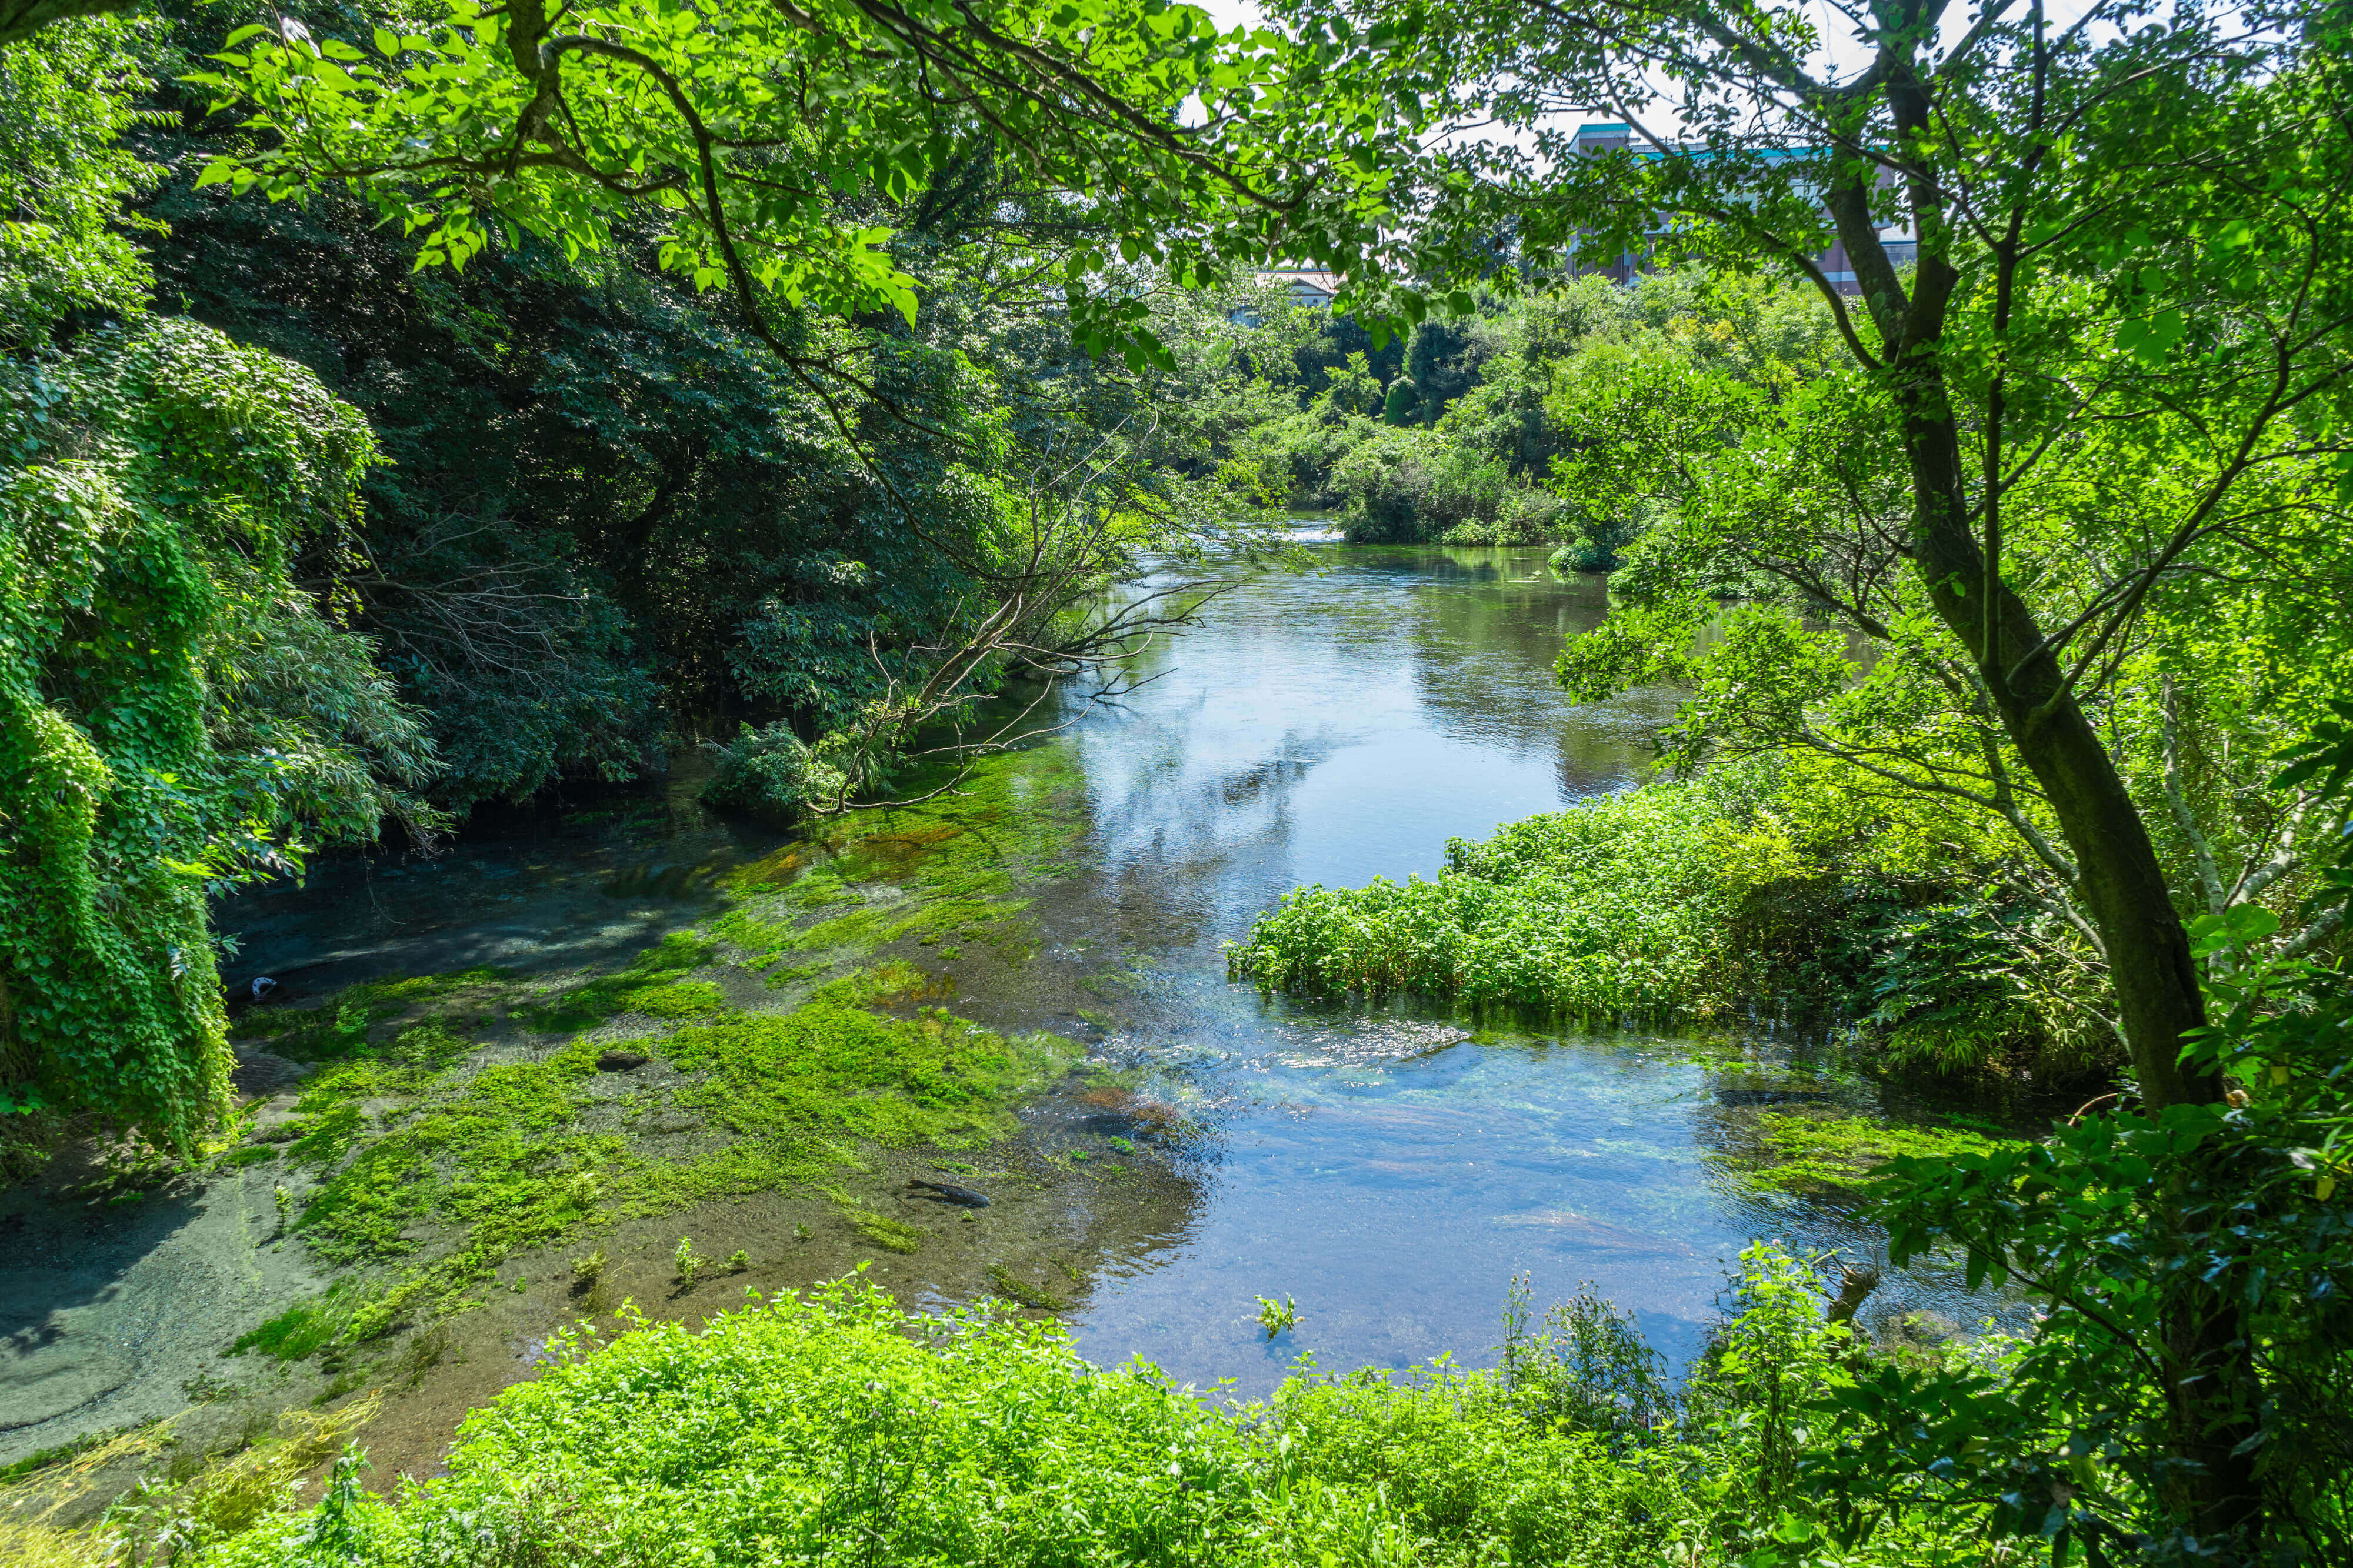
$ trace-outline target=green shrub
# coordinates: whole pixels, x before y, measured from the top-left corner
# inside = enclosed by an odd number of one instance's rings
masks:
[[[1410,426],[1380,430],[1340,458],[1335,465],[1330,486],[1345,500],[1344,529],[1352,543],[1410,543],[1432,542],[1449,530],[1469,521],[1493,525],[1514,490],[1503,460],[1462,445],[1445,434]]]
[[[397,1509],[361,1494],[335,1503],[340,1563],[782,1563],[839,1561],[848,1542],[862,1563],[1050,1568],[1161,1564],[1377,1568],[1513,1563],[1580,1565],[1760,1560],[1767,1530],[1802,1542],[1818,1516],[1792,1478],[1842,1434],[1815,1414],[1822,1393],[1849,1380],[1847,1330],[1823,1321],[1804,1268],[1759,1247],[1746,1259],[1741,1316],[1722,1328],[1684,1402],[1620,1448],[1558,1412],[1623,1406],[1561,1391],[1578,1365],[1556,1340],[1522,1341],[1516,1375],[1452,1370],[1293,1376],[1267,1405],[1214,1405],[1142,1362],[1107,1370],[1078,1359],[1060,1325],[972,1313],[909,1317],[855,1278],[715,1318],[703,1332],[643,1321],[603,1349],[559,1335],[563,1363],[469,1417],[444,1476],[409,1492]],[[1838,1560],[1855,1565],[1971,1562],[1969,1510],[1946,1520],[1893,1509]],[[299,1562],[326,1526],[316,1510],[279,1515],[201,1560],[210,1568]]]
[[[703,803],[717,809],[746,813],[780,827],[792,826],[807,814],[812,803],[839,803],[849,787],[840,772],[820,760],[786,723],[777,722],[757,729],[743,724],[735,742],[719,747],[719,765],[699,796]]]

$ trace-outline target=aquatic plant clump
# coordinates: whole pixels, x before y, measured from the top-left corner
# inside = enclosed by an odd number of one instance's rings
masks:
[[[1458,998],[1469,1004],[1532,1005],[1578,1016],[1666,1016],[1707,1010],[1724,931],[1754,877],[1753,858],[1732,852],[1740,836],[1729,802],[1710,783],[1660,783],[1507,826],[1484,843],[1450,840],[1447,866],[1437,879],[1376,880],[1360,889],[1303,887],[1255,921],[1245,941],[1229,949],[1229,972],[1271,991],[1377,996],[1399,992]]]
[[[1760,1168],[1746,1173],[1746,1179],[1755,1185],[1797,1190],[1855,1186],[1888,1160],[1902,1158],[1943,1161],[1960,1155],[1981,1155],[1999,1148],[2020,1146],[2015,1140],[2000,1140],[1965,1129],[1893,1126],[1871,1119],[1852,1117],[1824,1118],[1767,1114],[1761,1119],[1758,1131],[1768,1159]]]

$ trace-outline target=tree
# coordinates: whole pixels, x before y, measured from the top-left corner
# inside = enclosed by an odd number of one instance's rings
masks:
[[[1778,270],[1816,287],[1860,375],[1849,437],[1885,451],[1901,487],[1871,556],[1851,563],[1820,539],[1781,563],[1856,625],[1870,614],[1838,595],[1848,568],[1899,572],[1915,588],[1926,634],[1956,649],[2015,770],[1981,769],[1974,787],[2034,791],[2058,827],[2057,855],[2105,954],[2139,1093],[2151,1112],[2221,1100],[2224,1075],[2185,1049],[2206,1024],[2196,964],[2152,837],[2102,733],[2101,699],[2159,590],[2195,574],[2247,571],[2281,542],[2283,517],[2336,517],[2348,488],[2348,414],[2353,412],[2353,126],[2342,7],[2234,11],[2098,4],[2065,28],[1998,0],[1965,21],[1942,0],[1898,0],[1844,11],[1868,61],[1843,72],[1817,66],[1821,40],[1804,13],[1693,0],[1500,0],[1434,16],[1421,46],[1456,66],[1454,108],[1492,112],[1530,137],[1533,153],[1495,146],[1440,156],[1423,182],[1419,267],[1432,276],[1476,276],[1495,233],[1509,232],[1527,268],[1565,266],[1581,250]],[[2226,1541],[2261,1528],[2251,1466],[2259,1389],[2241,1318],[2192,1279],[2166,1294],[2172,1453],[2165,1504],[2190,1532]],[[2074,497],[2035,516],[2078,569],[2037,578],[2012,500],[2071,463]],[[1559,116],[1594,107],[1631,127],[1636,147],[1588,157]],[[1835,238],[1855,276],[1852,297],[1816,258]],[[1901,216],[1917,238],[1906,267],[1886,232]],[[2168,1225],[2211,1222],[2160,1205]]]
[[[368,840],[387,813],[427,829],[435,818],[407,794],[435,765],[416,715],[397,701],[367,642],[334,626],[292,575],[306,551],[333,551],[352,522],[358,476],[374,453],[365,425],[302,371],[183,321],[94,334],[48,363],[0,362],[0,447],[11,458],[0,471],[0,1093],[8,1108],[88,1113],[186,1153],[226,1103],[228,1051],[206,906],[207,894],[300,866],[304,839]]]
[[[1057,258],[1076,340],[1091,353],[1121,350],[1132,365],[1171,363],[1133,290],[1094,283],[1117,254],[1198,287],[1296,241],[1319,257],[1356,257],[1377,246],[1387,210],[1381,147],[1397,162],[1409,145],[1380,103],[1355,104],[1349,140],[1335,143],[1303,106],[1325,68],[1387,47],[1390,27],[1297,46],[1271,32],[1220,37],[1204,11],[1162,0],[1030,0],[981,9],[944,0],[903,4],[733,0],[697,11],[628,0],[550,12],[535,0],[490,10],[459,0],[422,32],[375,29],[365,47],[289,23],[238,28],[207,77],[227,102],[250,105],[268,137],[243,159],[220,159],[203,176],[282,197],[347,181],[424,242],[424,259],[462,264],[501,226],[543,236],[574,254],[608,247],[617,221],[649,210],[661,216],[663,267],[734,294],[753,331],[814,390],[831,377],[857,381],[854,353],[815,354],[790,342],[778,311],[915,317],[918,281],[893,261],[891,229],[843,195],[871,189],[895,202],[949,182],[961,146],[982,138],[1031,192],[1064,197],[1101,236]]]
[[[116,139],[140,122],[147,45],[126,22],[92,19],[54,27],[40,48],[0,51],[0,196],[9,264],[0,274],[0,1112],[81,1113],[188,1152],[226,1101],[227,1057],[206,895],[299,864],[306,844],[371,838],[387,814],[428,831],[437,818],[413,794],[436,764],[420,724],[374,663],[374,646],[340,625],[360,479],[377,456],[365,423],[302,369],[191,322],[145,318],[146,263],[118,228],[121,201],[151,184],[154,172]]]
[[[1931,1509],[1981,1509],[2001,1532],[2050,1540],[2060,1554],[2079,1542],[2095,1563],[2120,1552],[2172,1560],[2215,1549],[2160,1503],[2177,1484],[2181,1294],[2168,1281],[2187,1273],[2213,1286],[2205,1304],[2230,1303],[2265,1391],[2247,1455],[2275,1560],[2339,1563],[2353,1548],[2353,1224],[2341,1199],[2353,1119],[2346,1075],[2353,1005],[2347,969],[2264,951],[2276,916],[2242,904],[2192,927],[2217,1018],[2190,1043],[2194,1059],[2242,1085],[2221,1105],[2077,1115],[2042,1142],[1935,1163],[1901,1161],[1880,1180],[1897,1260],[1937,1247],[1965,1254],[1971,1279],[2016,1279],[2050,1304],[2033,1334],[2007,1347],[1998,1366],[1880,1364],[1828,1400],[1831,1420],[1853,1420],[1848,1442],[1809,1461],[1840,1532],[1852,1538],[1892,1497]],[[2332,831],[2312,900],[2340,910],[2353,892],[2347,787],[2353,767],[2353,702],[2340,700],[2286,756],[2279,788],[2307,789]],[[2183,1210],[2205,1210],[2211,1224],[2182,1226]]]

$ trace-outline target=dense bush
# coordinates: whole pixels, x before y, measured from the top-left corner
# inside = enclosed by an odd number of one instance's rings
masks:
[[[1331,486],[1345,500],[1344,526],[1352,543],[1425,542],[1449,528],[1469,521],[1493,522],[1509,489],[1504,463],[1434,433],[1411,426],[1382,430],[1344,456],[1335,467]]]
[[[788,826],[807,815],[813,805],[839,804],[849,785],[839,770],[818,759],[787,725],[780,722],[756,729],[744,724],[735,742],[717,748],[718,763],[699,798],[711,806],[756,816],[777,826]]]
[[[1883,802],[1859,802],[1827,790],[1820,773],[1765,757],[1719,766],[1687,781],[1666,780],[1505,826],[1487,841],[1451,840],[1440,876],[1348,889],[1296,889],[1229,950],[1229,972],[1271,991],[1377,996],[1394,992],[1588,1019],[1718,1017],[1766,1006],[1844,1025],[1888,1064],[1954,1074],[1998,1067],[2067,1076],[2099,1070],[2112,1060],[2116,1041],[2050,973],[2019,961],[2019,952],[2052,942],[2049,915],[1974,889],[1949,837],[1935,840],[1952,859],[1941,877],[1905,863],[1910,840],[1943,826],[1887,816]]]
[[[205,908],[206,892],[298,867],[304,842],[371,839],[385,814],[430,820],[406,792],[435,766],[416,714],[396,701],[365,640],[338,627],[294,578],[299,559],[348,548],[358,478],[375,455],[364,422],[301,368],[191,322],[169,320],[90,333],[45,363],[0,359],[0,1103],[90,1112],[177,1149],[190,1148],[226,1097],[227,1053]]]

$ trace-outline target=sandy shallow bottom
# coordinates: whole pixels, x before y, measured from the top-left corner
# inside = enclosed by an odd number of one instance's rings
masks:
[[[365,1346],[349,1360],[279,1366],[257,1353],[227,1354],[237,1337],[326,1283],[300,1246],[281,1244],[269,1170],[230,1173],[130,1201],[74,1205],[68,1190],[90,1179],[85,1154],[60,1158],[45,1179],[0,1199],[0,1226],[14,1264],[0,1279],[0,1324],[8,1352],[0,1364],[0,1465],[100,1435],[150,1429],[110,1462],[74,1473],[62,1521],[88,1517],[141,1477],[242,1444],[288,1409],[332,1409],[375,1394],[374,1414],[350,1436],[368,1451],[370,1488],[387,1490],[439,1474],[465,1415],[557,1361],[550,1341],[565,1331],[591,1341],[624,1331],[623,1313],[697,1326],[758,1296],[797,1290],[859,1270],[910,1310],[934,1310],[1006,1294],[1008,1280],[1034,1300],[1081,1310],[1106,1258],[1131,1254],[1176,1226],[1198,1197],[1177,1155],[1148,1146],[1150,1131],[1073,1089],[1030,1106],[1016,1138],[955,1157],[991,1172],[987,1179],[942,1171],[924,1150],[892,1151],[840,1184],[864,1204],[921,1233],[917,1253],[892,1254],[849,1230],[833,1200],[799,1191],[716,1200],[511,1259],[469,1309]],[[1145,1136],[1131,1158],[1074,1169],[1064,1157],[1074,1142],[1094,1142],[1110,1125]],[[909,1191],[908,1178],[935,1176],[987,1188],[992,1205],[975,1211]],[[682,1287],[673,1256],[682,1236],[706,1259],[749,1258],[739,1271],[720,1265]],[[594,1247],[607,1261],[593,1284],[576,1279],[573,1261]]]

